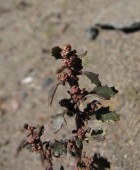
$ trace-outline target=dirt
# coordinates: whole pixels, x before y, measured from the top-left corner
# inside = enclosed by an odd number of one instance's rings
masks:
[[[23,123],[38,124],[45,124],[45,136],[47,140],[64,138],[70,132],[74,125],[71,118],[66,126],[56,136],[49,130],[49,124],[51,115],[61,112],[62,110],[57,103],[62,97],[66,95],[65,89],[59,88],[55,97],[52,108],[48,108],[47,101],[48,91],[52,85],[56,82],[55,71],[60,65],[60,61],[56,61],[51,57],[50,50],[53,46],[57,45],[61,47],[68,42],[80,53],[87,50],[88,54],[83,60],[84,70],[92,71],[98,73],[103,85],[115,86],[119,92],[114,102],[112,107],[116,106],[116,111],[120,114],[121,120],[115,123],[95,123],[96,126],[99,125],[108,129],[108,135],[106,140],[102,142],[90,142],[89,146],[86,145],[86,152],[92,154],[99,151],[103,156],[106,156],[111,163],[111,170],[139,170],[140,164],[140,88],[140,32],[136,32],[128,35],[118,31],[102,31],[94,41],[89,40],[85,30],[96,22],[100,22],[103,20],[107,22],[111,21],[118,24],[124,20],[125,25],[138,21],[140,18],[139,14],[140,0],[133,1],[119,0],[117,2],[114,0],[107,1],[101,0],[90,0],[86,1],[82,0],[71,1],[65,0],[41,0],[43,1],[33,0],[24,1],[16,0],[0,0],[0,132],[1,136],[0,141],[0,169],[7,170],[17,170],[22,169],[27,170],[31,170],[43,169],[37,155],[30,153],[25,149],[15,158],[16,149],[21,140],[26,136],[23,130]],[[73,169],[73,164],[69,156],[55,161],[55,169],[59,169],[61,163],[65,163],[65,169]],[[92,89],[92,87],[87,79],[83,77],[82,85]],[[121,21],[121,14],[123,19]]]

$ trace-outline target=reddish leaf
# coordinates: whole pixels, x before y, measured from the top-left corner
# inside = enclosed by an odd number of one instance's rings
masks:
[[[81,58],[87,55],[87,51],[84,52],[80,54],[77,55]]]

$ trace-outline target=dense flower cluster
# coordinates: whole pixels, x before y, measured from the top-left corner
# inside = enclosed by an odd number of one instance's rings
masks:
[[[80,89],[78,81],[79,81],[78,75],[81,74],[81,69],[83,68],[82,64],[82,60],[78,57],[76,50],[71,50],[71,46],[72,45],[68,44],[64,46],[60,54],[61,54],[62,60],[62,65],[66,67],[64,68],[67,68],[67,72],[59,73],[57,76],[58,81],[62,82],[60,83],[64,85],[65,85],[66,81],[69,84],[71,89],[67,92],[71,95],[71,101],[72,99],[73,103],[77,103],[81,100],[84,99],[87,93],[88,92],[84,89],[86,88]]]
[[[49,162],[52,158],[51,152],[50,148],[48,148],[44,149],[43,145],[45,144],[42,142],[40,137],[42,136],[44,130],[44,126],[38,127],[40,126],[34,127],[36,126],[30,126],[27,124],[25,124],[24,127],[28,132],[27,138],[26,141],[26,145],[30,147],[30,149],[29,147],[30,151],[38,153],[45,159],[49,160]],[[46,142],[45,143],[46,145]]]
[[[62,63],[64,67],[65,66],[71,69],[71,68],[77,71],[79,71],[83,68],[82,65],[82,60],[80,59],[76,53],[76,50],[71,50],[71,46],[72,45],[68,44],[64,46],[61,52],[62,59]]]

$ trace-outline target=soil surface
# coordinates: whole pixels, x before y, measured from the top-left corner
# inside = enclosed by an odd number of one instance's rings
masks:
[[[103,85],[115,86],[119,92],[111,105],[121,115],[121,121],[114,123],[94,123],[94,126],[101,126],[108,129],[108,135],[106,140],[102,142],[92,142],[85,148],[86,152],[92,154],[95,152],[100,152],[102,156],[106,156],[111,163],[111,170],[140,170],[140,74],[140,31],[128,34],[118,31],[108,31],[102,30],[95,40],[90,40],[85,30],[97,23],[106,23],[113,24],[120,27],[130,25],[135,22],[140,22],[140,0],[77,0],[73,1],[65,0],[11,0],[0,0],[0,136],[0,170],[39,170],[44,169],[41,164],[37,155],[31,153],[26,150],[22,151],[16,159],[15,156],[16,149],[20,142],[25,136],[23,129],[23,124],[25,123],[45,125],[45,138],[48,140],[65,138],[70,133],[74,125],[73,119],[68,120],[68,125],[62,128],[62,130],[55,135],[49,130],[49,124],[51,115],[62,112],[62,109],[57,105],[58,101],[66,95],[66,87],[59,88],[54,99],[52,108],[49,108],[47,104],[48,91],[52,85],[56,82],[55,70],[60,67],[60,62],[54,60],[50,53],[50,49],[56,45],[62,47],[65,43],[70,43],[74,49],[81,53],[86,50],[89,52],[83,60],[84,70],[92,71],[98,74]],[[72,159],[68,156],[54,161],[54,169],[58,170],[62,162],[65,166],[65,169],[72,170],[73,166]],[[82,85],[88,88],[93,88],[86,78],[81,79]]]

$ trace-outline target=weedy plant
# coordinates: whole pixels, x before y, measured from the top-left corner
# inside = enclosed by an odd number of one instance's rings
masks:
[[[65,116],[74,118],[76,126],[72,130],[73,137],[63,140],[46,141],[42,141],[41,137],[44,131],[44,126],[31,126],[25,123],[24,128],[28,131],[27,139],[25,139],[19,147],[18,150],[19,151],[23,148],[28,148],[31,152],[35,152],[39,154],[42,162],[45,166],[45,170],[53,170],[53,159],[58,158],[65,154],[69,153],[74,159],[75,165],[75,170],[105,170],[110,169],[110,164],[107,158],[102,157],[99,153],[93,153],[89,157],[84,150],[84,145],[90,141],[90,139],[104,140],[106,136],[106,131],[102,128],[93,128],[87,126],[89,121],[94,121],[96,120],[104,122],[111,121],[119,121],[119,114],[115,113],[114,111],[110,111],[109,107],[104,107],[99,99],[101,98],[106,100],[110,100],[118,91],[113,87],[103,86],[100,81],[98,75],[92,72],[87,71],[83,71],[82,61],[82,57],[86,55],[87,51],[82,54],[78,55],[76,50],[72,50],[70,44],[66,44],[63,48],[57,47],[52,48],[51,53],[53,57],[57,60],[62,60],[62,66],[56,71],[57,75],[57,79],[58,83],[51,88],[49,92],[48,102],[51,107],[53,100],[53,98],[59,85],[64,86],[68,83],[70,90],[66,92],[69,94],[69,98],[64,98],[59,101],[60,106],[66,109],[61,113],[53,115],[51,120],[52,124],[52,129],[54,133],[57,133],[63,126],[66,122]],[[90,80],[94,87],[90,92],[85,88],[80,88],[79,81],[79,76],[85,76]],[[86,101],[89,96],[93,99],[86,105],[84,109],[80,109],[80,104]],[[60,170],[65,169],[61,164]]]

